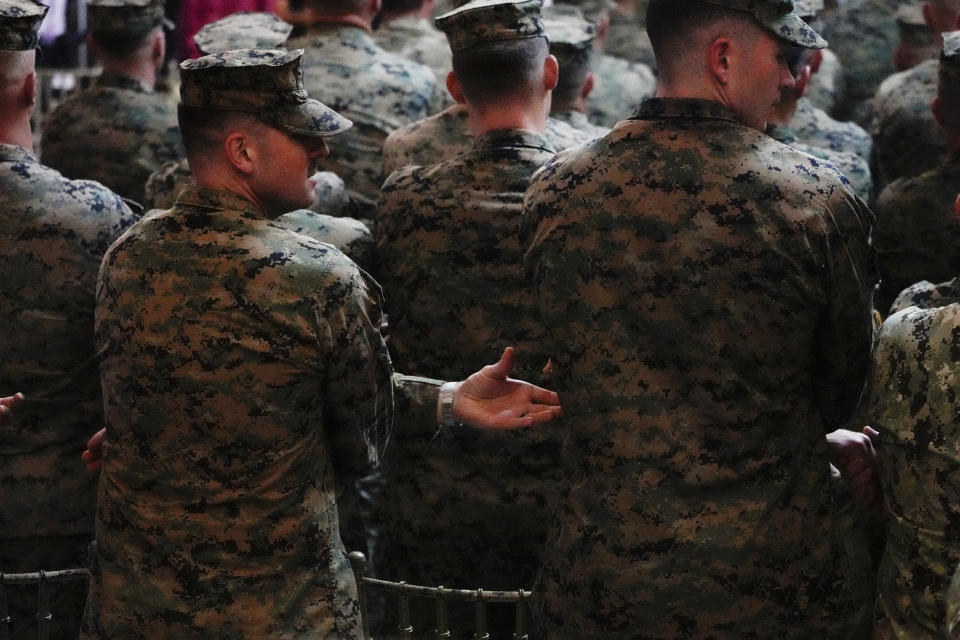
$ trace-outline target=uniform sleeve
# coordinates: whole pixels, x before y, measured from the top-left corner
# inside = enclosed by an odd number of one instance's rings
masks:
[[[832,198],[823,216],[826,288],[828,297],[826,310],[818,328],[817,345],[813,357],[815,391],[827,428],[832,429],[842,425],[849,419],[859,402],[868,370],[874,331],[872,296],[879,279],[877,260],[869,239],[874,218],[873,214],[861,200],[845,189],[838,189],[840,197]]]

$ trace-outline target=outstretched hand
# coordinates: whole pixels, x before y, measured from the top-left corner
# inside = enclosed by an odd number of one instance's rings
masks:
[[[103,428],[91,437],[87,444],[86,450],[82,453],[81,458],[90,473],[95,474],[100,472],[102,467],[103,453],[103,442],[106,432],[106,428]]]
[[[515,354],[513,347],[508,347],[496,364],[486,366],[480,371],[472,375],[458,385],[454,395],[454,419],[475,428],[504,429],[527,427],[546,422],[562,414],[559,397],[556,393],[519,380],[508,378],[514,366]]]
[[[850,487],[853,497],[857,504],[878,518],[884,514],[884,499],[879,471],[879,460],[872,441],[880,434],[869,427],[865,427],[862,433],[855,432],[841,429],[827,435],[827,439],[830,446],[830,456],[832,464],[837,468]]]
[[[0,425],[5,424],[9,419],[11,411],[18,406],[24,401],[24,395],[21,393],[16,393],[15,395],[7,397],[0,398]]]

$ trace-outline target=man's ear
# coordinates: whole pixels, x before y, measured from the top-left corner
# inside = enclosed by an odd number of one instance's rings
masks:
[[[823,50],[816,50],[809,55],[808,61],[811,71],[811,75],[818,73],[821,67],[824,57]]]
[[[559,65],[555,56],[551,54],[546,57],[544,64],[544,89],[551,92],[557,85],[559,76]]]
[[[794,79],[795,83],[794,88],[796,95],[801,97],[804,96],[809,85],[813,73],[810,65],[804,65],[798,74]]]
[[[944,127],[947,120],[947,115],[944,111],[943,105],[938,94],[931,102],[931,111],[937,123],[942,127]]]
[[[595,83],[595,76],[593,72],[588,72],[582,88],[580,93],[581,97],[585,100],[588,98],[594,87]]]
[[[465,97],[459,82],[453,70],[447,73],[446,85],[449,92],[454,101],[460,104],[465,104]]]
[[[37,75],[35,71],[32,71],[24,80],[21,96],[24,106],[31,107],[36,104],[37,88]]]
[[[708,67],[711,73],[721,85],[725,86],[729,83],[731,75],[731,57],[733,46],[732,41],[727,38],[721,37],[714,40],[711,44],[708,50]]]
[[[243,174],[249,175],[253,173],[258,159],[258,151],[252,142],[252,138],[245,132],[241,131],[233,131],[225,139],[223,145],[224,152],[227,159],[232,166]]]
[[[151,56],[155,69],[160,70],[164,63],[166,51],[166,38],[162,28],[158,30],[152,45]]]

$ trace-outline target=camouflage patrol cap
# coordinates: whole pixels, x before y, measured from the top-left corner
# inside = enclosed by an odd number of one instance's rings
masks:
[[[798,46],[811,49],[822,49],[828,46],[827,42],[811,27],[803,20],[795,9],[793,0],[696,0],[696,1],[724,7],[734,10],[752,14],[760,24],[766,28],[776,36]]]
[[[250,113],[272,126],[292,134],[316,137],[327,137],[343,132],[352,126],[352,122],[317,100],[309,98],[303,86],[302,71],[303,49],[293,51],[242,49],[215,53],[181,63],[180,97],[183,105],[196,108]]]
[[[294,27],[273,14],[261,12],[239,12],[205,25],[193,38],[198,49],[204,54],[240,49],[269,49],[282,48]]]
[[[567,11],[557,11],[555,6],[544,13],[543,21],[551,51],[557,50],[582,51],[592,47],[595,36],[595,30],[592,24],[577,12]]]
[[[617,4],[615,0],[566,0],[563,2],[555,3],[550,7],[550,11],[572,8],[577,10],[586,19],[591,22],[596,22],[598,18],[603,14],[608,13],[616,8]]]
[[[106,32],[131,35],[144,34],[162,24],[172,27],[165,19],[164,8],[165,4],[163,0],[87,0],[89,30],[95,32]]]
[[[942,33],[943,43],[941,53],[940,65],[942,69],[953,72],[960,73],[960,30]]]
[[[435,20],[436,26],[446,34],[452,53],[489,42],[506,41],[546,36],[541,16],[541,0],[473,0],[463,6],[440,16]]]
[[[38,34],[42,21],[49,8],[36,0],[0,0],[0,50],[23,51],[36,49],[39,39]]]

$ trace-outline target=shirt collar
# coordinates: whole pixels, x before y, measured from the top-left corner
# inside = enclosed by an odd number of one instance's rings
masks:
[[[30,150],[16,145],[4,144],[0,144],[0,161],[5,162],[23,162],[38,163],[37,156]]]
[[[732,109],[718,102],[711,100],[688,98],[652,98],[643,102],[630,118],[637,120],[668,119],[682,119],[703,120],[707,119],[726,120],[739,124],[740,120]]]

